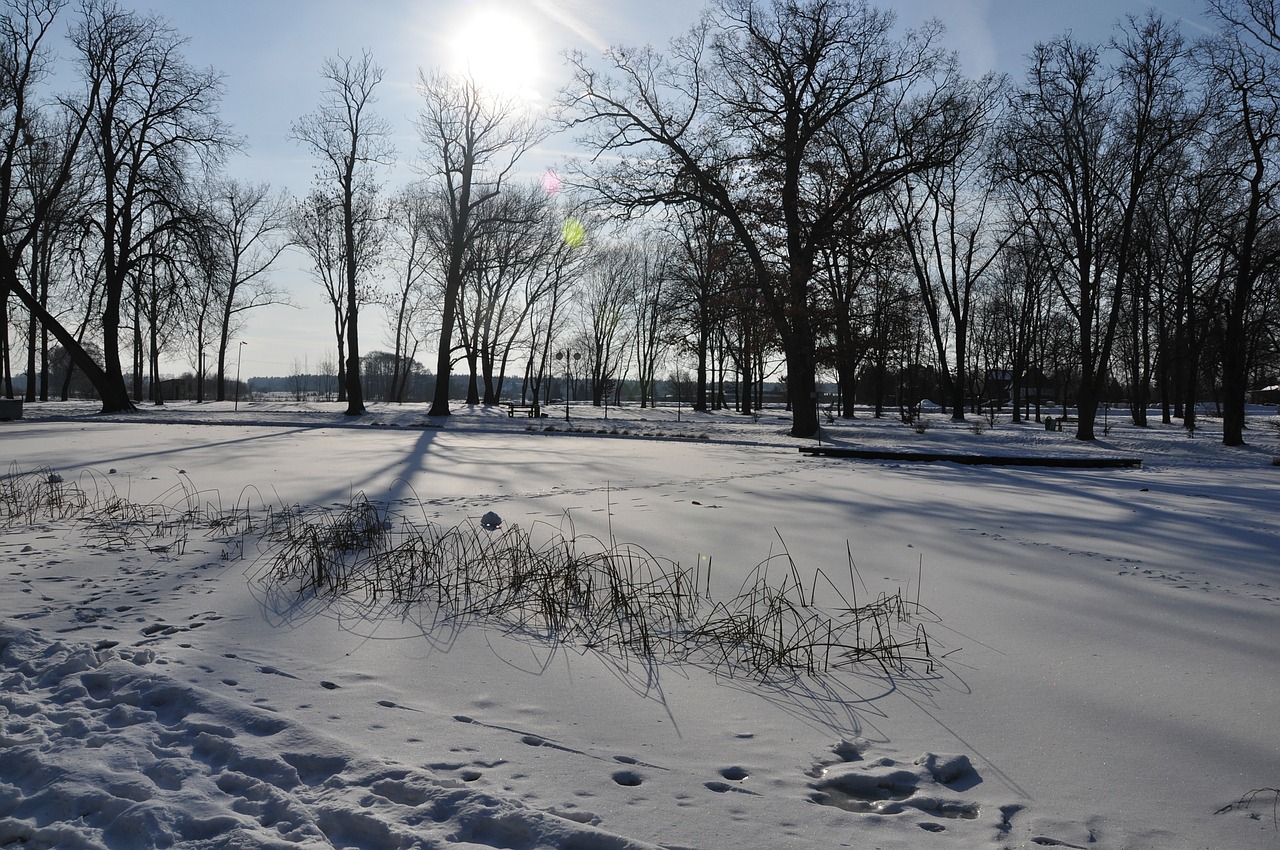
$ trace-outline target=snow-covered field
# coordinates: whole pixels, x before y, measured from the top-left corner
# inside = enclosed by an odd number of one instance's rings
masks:
[[[1134,430],[1118,412],[1093,446],[1033,423],[976,429],[935,416],[923,434],[887,418],[826,425],[825,441],[840,445],[1022,455],[1140,457],[1142,469],[1082,470],[843,460],[802,456],[780,410],[754,418],[626,408],[528,420],[479,409],[427,424],[421,407],[375,406],[355,423],[338,406],[240,403],[152,407],[132,416],[99,417],[88,404],[27,404],[23,421],[0,423],[2,470],[40,486],[82,489],[98,508],[117,495],[138,513],[0,524],[0,847],[682,848],[1280,848],[1280,556],[1280,440],[1274,409],[1253,411],[1246,448],[1224,449],[1210,417],[1191,439],[1177,426]],[[705,658],[654,658],[521,636],[508,628],[380,599],[319,600],[267,583],[268,542],[239,525],[210,524],[208,517],[252,516],[257,530],[285,505],[342,506],[360,496],[444,529],[495,513],[511,526],[640,545],[656,559],[694,568],[715,601],[733,597],[759,564],[786,549],[806,587],[818,571],[868,599],[887,593],[921,604],[905,628],[926,630],[934,664],[887,670],[871,664],[763,681]],[[781,583],[791,569],[773,557],[768,580]],[[202,522],[165,523],[195,508]]]

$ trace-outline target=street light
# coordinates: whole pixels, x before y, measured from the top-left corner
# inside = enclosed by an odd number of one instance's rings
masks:
[[[562,350],[556,354],[556,360],[564,360],[565,382],[565,405],[566,409],[565,414],[566,421],[570,420],[569,400],[570,390],[570,366],[571,362],[578,362],[581,358],[581,353],[567,350]]]
[[[243,340],[239,342],[237,362],[236,385],[235,403],[234,410],[238,412],[238,404],[240,392],[240,382],[241,364],[243,348],[247,343]]]

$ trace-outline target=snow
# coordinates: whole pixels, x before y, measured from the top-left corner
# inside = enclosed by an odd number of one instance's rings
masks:
[[[79,403],[26,404],[23,420],[0,424],[7,487],[24,475],[137,507],[133,522],[99,511],[0,523],[0,847],[679,848],[1269,848],[1280,844],[1273,808],[1280,782],[1280,567],[1275,408],[1251,408],[1249,447],[1223,448],[1219,422],[1203,415],[1193,437],[1176,425],[1135,429],[1115,410],[1091,446],[1033,423],[955,424],[933,412],[923,433],[886,418],[824,424],[824,443],[884,449],[1065,457],[1141,457],[1142,468],[1086,470],[865,461],[803,456],[781,410],[754,417],[623,407],[526,420],[479,408],[428,421],[421,406],[379,406],[353,421],[335,404],[250,403],[152,406],[135,415],[101,416]],[[920,603],[906,629],[924,628],[935,662],[897,669],[868,664],[767,679],[698,656],[641,658],[618,647],[549,641],[504,624],[381,599],[304,597],[267,581],[270,544],[259,530],[287,506],[343,506],[362,496],[413,522],[447,528],[501,517],[493,537],[515,528],[626,544],[697,570],[717,601],[732,597],[761,564],[780,582],[784,549],[807,587],[818,570],[864,602],[883,593]],[[238,513],[256,520],[255,530],[208,521]]]

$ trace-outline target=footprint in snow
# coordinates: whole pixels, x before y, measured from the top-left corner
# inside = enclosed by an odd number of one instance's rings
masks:
[[[810,786],[815,790],[810,799],[815,803],[861,814],[899,815],[910,811],[938,818],[973,820],[981,813],[978,804],[954,796],[957,791],[966,790],[980,783],[980,778],[967,756],[925,753],[909,765],[901,764],[888,757],[863,764],[845,760],[840,764],[820,765],[809,774],[818,779]]]
[[[630,770],[625,770],[612,773],[612,778],[614,782],[621,786],[628,787],[639,787],[643,782],[643,778],[639,772]]]
[[[376,704],[381,707],[387,708],[391,708],[409,711],[418,711],[420,710],[398,704],[390,700],[383,700],[379,700]]]
[[[756,796],[761,796],[758,792],[727,783],[718,781],[709,781],[703,784],[707,789],[717,793],[724,793],[731,792]]]
[[[257,667],[258,672],[269,675],[275,675],[290,679],[297,679],[300,678],[269,665],[261,665]]]

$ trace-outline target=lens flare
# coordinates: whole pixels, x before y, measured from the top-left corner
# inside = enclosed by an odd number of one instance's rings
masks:
[[[541,184],[542,188],[547,195],[553,196],[559,193],[562,188],[562,181],[557,172],[553,168],[549,168],[542,174]]]
[[[570,217],[563,223],[561,231],[563,241],[571,248],[579,248],[584,244],[586,237],[586,229],[582,222],[575,217]]]

